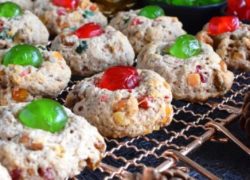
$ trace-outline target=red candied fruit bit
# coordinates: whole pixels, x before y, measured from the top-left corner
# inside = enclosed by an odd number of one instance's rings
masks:
[[[211,35],[218,35],[227,32],[232,32],[239,28],[239,19],[237,17],[231,16],[223,16],[221,17],[213,17],[209,22],[208,29],[208,33]]]
[[[52,1],[54,5],[69,9],[75,9],[77,8],[79,4],[79,0],[52,0]]]
[[[112,67],[106,70],[101,78],[96,85],[100,88],[105,89],[107,89],[113,91],[121,89],[133,89],[139,85],[139,75],[137,71],[134,67],[122,66],[114,66],[116,67]]]
[[[150,106],[150,102],[154,101],[153,100],[153,98],[149,96],[145,96],[140,98],[139,99],[139,107],[144,109],[148,109]]]
[[[196,68],[196,74],[197,72],[200,76],[201,82],[203,83],[207,83],[208,79],[206,75],[208,73],[204,72],[206,73],[202,73],[201,69],[202,71],[202,67],[199,65],[197,65]]]
[[[15,169],[11,171],[10,175],[12,179],[13,180],[19,180],[21,177],[21,170],[19,169]]]
[[[54,174],[52,168],[48,168],[44,169],[42,168],[38,168],[38,174],[46,180],[54,180]]]
[[[101,25],[94,23],[88,23],[84,25],[80,27],[80,28],[75,31],[75,35],[79,37],[77,38],[89,38],[99,36],[104,33],[104,31]]]
[[[132,25],[138,25],[143,23],[144,22],[140,21],[141,20],[136,18],[132,20]]]

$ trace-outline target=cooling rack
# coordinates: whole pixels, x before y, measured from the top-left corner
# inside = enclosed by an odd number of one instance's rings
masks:
[[[203,175],[210,179],[219,179],[215,175],[204,168],[187,157],[188,154],[199,147],[203,145],[203,143],[212,138],[214,134],[218,131],[222,133],[239,146],[244,151],[250,156],[250,150],[230,133],[224,126],[235,120],[237,116],[239,116],[243,102],[243,98],[245,93],[250,90],[250,73],[245,73],[235,72],[235,80],[231,90],[224,96],[220,98],[214,98],[205,103],[190,103],[182,101],[173,101],[173,103],[175,114],[172,123],[168,126],[160,130],[148,135],[135,138],[109,139],[105,138],[107,145],[107,150],[104,158],[100,166],[96,171],[85,169],[78,178],[81,179],[85,179],[87,173],[88,175],[88,179],[124,179],[129,177],[136,173],[141,173],[145,167],[152,167],[157,171],[162,172],[173,166],[180,161],[185,163],[196,170]],[[74,79],[62,93],[57,100],[64,104],[64,98],[78,80]]]

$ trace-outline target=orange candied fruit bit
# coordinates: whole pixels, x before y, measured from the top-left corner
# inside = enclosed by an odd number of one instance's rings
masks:
[[[93,5],[90,6],[90,10],[93,11],[97,10],[97,6],[93,4]]]
[[[223,72],[227,71],[227,67],[226,63],[222,60],[221,59],[220,64],[222,71],[225,71]]]
[[[12,97],[15,101],[19,102],[23,102],[28,98],[29,94],[27,90],[26,89],[18,88],[14,88],[12,91]]]
[[[57,59],[62,60],[63,58],[62,54],[57,51],[54,51],[53,53],[53,57],[55,57]]]
[[[201,79],[199,74],[197,73],[192,73],[190,74],[189,74],[187,78],[187,82],[189,86],[196,87],[200,85],[201,83]]]
[[[162,123],[164,124],[168,123],[171,119],[169,118],[171,118],[173,113],[173,109],[171,105],[167,105],[166,110],[165,108],[166,115],[167,116],[162,119]]]

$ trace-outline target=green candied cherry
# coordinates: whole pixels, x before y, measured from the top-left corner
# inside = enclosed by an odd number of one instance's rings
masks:
[[[5,3],[0,3],[0,17],[11,18],[13,18],[21,15],[22,14],[22,10],[20,6],[15,3],[11,2],[3,2]]]
[[[43,58],[41,53],[38,48],[37,48],[34,46],[26,44],[20,44],[22,45],[17,45],[13,47],[8,51],[4,54],[3,61],[2,63],[6,66],[10,64],[13,64],[25,66],[30,65],[36,67],[40,67],[43,62]]]
[[[141,9],[138,15],[141,16],[148,17],[146,18],[154,19],[160,16],[164,16],[165,15],[164,11],[161,7],[157,6],[145,6],[145,7]]]
[[[195,56],[200,54],[202,50],[200,42],[193,36],[188,34],[184,34],[186,35],[179,36],[176,40],[174,44],[168,49],[169,54],[178,58],[185,59]]]
[[[42,98],[42,99],[33,100],[32,102],[27,105],[19,112],[18,117],[19,120],[24,126],[35,129],[39,129],[47,131],[53,133],[59,132],[63,130],[68,120],[68,117],[62,105],[55,101],[54,100]]]

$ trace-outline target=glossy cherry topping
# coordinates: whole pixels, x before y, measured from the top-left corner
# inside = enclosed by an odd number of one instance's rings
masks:
[[[228,8],[234,11],[236,10],[236,11],[240,9],[244,6],[245,6],[245,0],[227,0],[227,2]]]
[[[208,29],[208,33],[212,35],[218,35],[227,32],[232,32],[239,28],[239,19],[237,17],[231,16],[223,16],[221,17],[213,17],[209,22]]]
[[[227,5],[226,14],[229,15],[233,15],[238,16],[240,20],[245,20],[249,21],[250,19],[250,0],[227,0]]]
[[[90,38],[94,37],[99,36],[104,33],[104,31],[101,25],[94,23],[88,23],[82,26],[78,29],[75,31],[75,35],[82,39],[86,38]]]
[[[79,0],[52,0],[53,4],[57,6],[69,9],[75,9],[77,8],[79,4]]]
[[[114,66],[116,67],[112,67],[106,70],[101,78],[97,83],[97,85],[99,88],[106,89],[113,91],[123,89],[133,89],[139,85],[139,75],[136,69],[137,68],[125,66]]]

